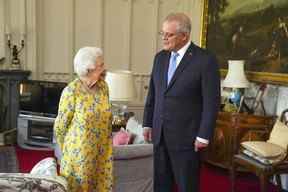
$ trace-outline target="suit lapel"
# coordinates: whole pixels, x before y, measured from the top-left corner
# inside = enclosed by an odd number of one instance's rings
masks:
[[[194,45],[192,42],[191,44],[184,55],[177,68],[168,86],[166,90],[167,91],[172,87],[178,76],[179,77],[183,71],[186,67],[187,66],[190,64],[191,64],[191,59],[193,54],[192,54],[194,46]],[[168,67],[167,67],[166,76],[166,86],[167,84],[167,79]],[[168,63],[167,66],[169,65],[169,60],[168,59]],[[168,58],[169,59],[169,56]]]
[[[169,64],[170,54],[170,52],[166,52],[166,54],[165,54],[163,59],[163,63],[162,63],[164,67],[160,68],[163,70],[161,72],[162,78],[161,77],[162,82],[162,86],[160,86],[164,88],[165,91],[167,87],[167,80],[168,76],[167,78]]]

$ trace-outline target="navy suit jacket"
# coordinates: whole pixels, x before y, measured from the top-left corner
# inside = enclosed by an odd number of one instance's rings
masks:
[[[212,137],[216,122],[217,114],[219,108],[220,98],[220,77],[219,70],[216,58],[207,51],[191,43],[178,66],[171,81],[167,87],[167,77],[170,54],[170,52],[163,50],[156,54],[154,61],[147,98],[144,111],[143,126],[152,128],[152,143],[158,144],[162,135],[163,135],[167,144],[171,147],[181,148],[186,147],[194,147],[194,141],[197,136],[208,140]]]

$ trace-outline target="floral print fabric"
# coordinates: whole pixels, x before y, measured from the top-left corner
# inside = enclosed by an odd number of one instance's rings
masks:
[[[59,104],[58,115],[55,121],[54,127],[57,141],[60,147],[62,154],[60,170],[60,174],[66,178],[68,182],[68,188],[70,192],[77,192],[75,191],[88,192],[105,192],[112,191],[112,140],[111,125],[112,115],[108,95],[108,86],[104,80],[99,80],[97,83],[97,90],[93,93],[85,89],[85,88],[79,78],[72,82],[63,90]]]
[[[18,173],[0,173],[0,191],[3,192],[16,192],[20,191],[24,192],[29,191],[35,191],[56,192],[68,192],[67,187],[67,183],[65,179],[63,177],[59,176],[46,176],[48,175],[43,176],[30,174]]]

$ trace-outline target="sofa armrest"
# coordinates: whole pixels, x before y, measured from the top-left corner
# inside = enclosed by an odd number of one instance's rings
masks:
[[[151,156],[153,155],[153,145],[151,144],[135,144],[133,145],[125,145],[113,146],[113,156],[114,160],[119,160],[132,159]]]
[[[52,191],[63,192],[69,191],[67,189],[67,181],[61,176],[50,176],[40,175],[17,173],[0,173],[0,184],[2,188],[2,192],[15,192],[23,190],[29,190],[32,186],[35,191],[45,190],[47,191],[52,189],[50,188],[54,188],[54,190]]]

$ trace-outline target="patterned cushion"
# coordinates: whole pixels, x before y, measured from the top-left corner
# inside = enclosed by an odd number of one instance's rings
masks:
[[[132,135],[133,133],[134,138],[133,140],[133,144],[144,144],[145,142],[143,134],[143,129],[142,125],[138,123],[138,121],[134,118],[136,117],[131,117],[127,122],[126,126],[126,130],[130,132]]]
[[[272,130],[270,134],[270,138],[269,138],[268,142],[276,144],[286,149],[288,144],[288,126],[286,125],[278,119],[274,125]]]
[[[121,145],[128,145],[130,140],[132,137],[131,138],[131,133],[130,133],[123,129],[120,130],[116,133],[114,134],[113,139],[113,144],[114,146]]]
[[[49,158],[46,158],[37,163],[32,169],[30,173],[31,174],[36,175],[57,176],[57,164],[55,159],[51,157],[47,157]]]

